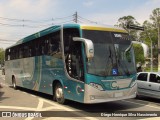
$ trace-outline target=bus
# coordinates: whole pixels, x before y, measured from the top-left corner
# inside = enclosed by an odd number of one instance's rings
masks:
[[[6,48],[5,53],[5,81],[15,89],[18,87],[26,88],[31,90],[53,95],[53,100],[57,101],[58,103],[63,104],[68,100],[72,100],[77,102],[89,104],[106,102],[119,100],[132,98],[136,97],[137,85],[135,81],[136,77],[136,68],[134,52],[132,45],[131,38],[128,34],[124,29],[118,28],[111,26],[93,25],[89,25],[73,23],[67,23],[69,24],[56,25],[31,35],[20,40],[15,44],[10,47]]]

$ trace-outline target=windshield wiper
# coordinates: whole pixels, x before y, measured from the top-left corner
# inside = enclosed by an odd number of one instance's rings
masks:
[[[109,69],[107,64],[109,64],[109,62],[110,64],[109,59],[111,59],[111,64],[112,66],[111,67],[113,68],[113,57],[110,45],[109,48],[109,55],[107,61],[106,59],[107,63],[105,66],[106,66],[105,71],[105,76],[107,76],[108,75],[110,71],[106,71]]]
[[[121,68],[127,76],[130,76],[130,73],[128,69],[126,64],[124,62],[124,66],[126,69],[126,71],[123,67],[123,66],[120,60],[119,59],[119,53],[116,47],[115,46],[116,58],[116,62],[118,66],[122,66]]]

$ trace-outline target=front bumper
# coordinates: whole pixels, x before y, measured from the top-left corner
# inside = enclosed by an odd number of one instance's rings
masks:
[[[102,103],[107,102],[120,100],[134,98],[136,97],[137,88],[137,84],[136,84],[131,88],[120,90],[101,91],[97,89],[92,87],[92,86],[86,84],[85,86],[85,90],[84,103],[90,104],[95,103]]]

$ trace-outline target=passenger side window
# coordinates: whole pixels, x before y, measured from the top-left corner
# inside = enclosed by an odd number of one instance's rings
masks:
[[[61,52],[60,41],[60,31],[58,31],[56,32],[50,36],[49,43],[49,53],[48,51],[49,55],[53,56],[57,56],[59,52],[60,53]],[[61,56],[58,57],[61,58]]]
[[[160,83],[160,76],[159,76],[156,74],[150,74],[150,76],[149,81],[152,82],[156,83]]]
[[[157,76],[157,82],[160,83],[160,76]]]
[[[53,56],[57,58],[62,59],[62,56],[60,42],[60,31],[56,31],[58,32],[54,32],[50,34],[45,35],[45,36],[34,39],[30,40],[32,41],[25,42],[22,44],[20,44],[16,46],[14,46],[8,49],[6,49],[5,54],[5,60],[7,61],[17,59],[32,57],[34,56],[47,55]]]
[[[7,49],[5,53],[5,61],[6,61],[10,60],[10,56],[11,54],[10,49]]]
[[[143,81],[147,81],[147,78],[148,74],[146,73],[140,73],[137,78],[137,80]]]

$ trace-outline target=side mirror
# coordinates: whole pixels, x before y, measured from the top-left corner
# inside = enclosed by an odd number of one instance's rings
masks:
[[[73,41],[80,41],[84,43],[85,45],[85,49],[86,55],[88,59],[89,60],[93,58],[94,56],[94,46],[92,41],[88,39],[76,37],[73,37]]]

